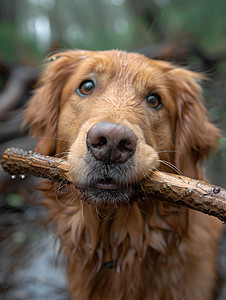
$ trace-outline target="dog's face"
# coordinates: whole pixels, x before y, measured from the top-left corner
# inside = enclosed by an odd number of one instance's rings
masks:
[[[153,170],[160,167],[164,170],[169,170],[169,164],[174,164],[190,176],[196,176],[196,163],[204,157],[215,144],[219,134],[216,128],[207,121],[205,108],[202,103],[199,85],[195,82],[200,79],[199,75],[184,69],[174,67],[170,63],[152,60],[137,54],[130,54],[118,51],[95,52],[81,51],[74,51],[60,54],[58,58],[49,64],[42,78],[43,86],[39,89],[28,107],[26,121],[32,123],[34,133],[46,138],[39,141],[37,150],[45,154],[67,154],[67,158],[70,164],[70,172],[74,185],[81,190],[85,198],[98,203],[127,203],[131,201],[133,192],[138,183],[149,176]]]
[[[173,100],[167,92],[167,82],[164,82],[164,72],[149,60],[139,56],[118,52],[109,52],[89,56],[80,63],[75,72],[67,82],[63,91],[58,128],[58,135],[69,141],[66,145],[58,142],[57,152],[62,152],[70,148],[68,158],[71,168],[71,176],[75,185],[83,188],[88,197],[100,201],[128,200],[134,185],[150,174],[152,170],[159,166],[159,152],[173,150],[173,133],[175,129],[174,116],[176,109]],[[169,105],[173,108],[173,112],[169,112]],[[168,101],[164,102],[165,97]]]

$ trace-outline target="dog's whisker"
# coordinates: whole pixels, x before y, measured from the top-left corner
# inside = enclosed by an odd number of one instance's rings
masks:
[[[43,168],[43,170],[39,177],[39,182],[42,183],[48,180],[52,180],[52,178],[50,177],[45,178],[43,175],[45,172],[46,169],[47,171],[47,168]]]
[[[164,154],[165,157],[166,155],[166,159],[165,160],[169,161],[170,159],[170,154],[174,153],[178,153],[177,152],[176,150],[167,150],[163,149],[163,150],[158,151],[155,153],[162,155],[160,154]]]
[[[96,213],[100,222],[101,219],[105,219],[107,217],[101,212],[100,211],[97,206],[94,206],[95,208]]]
[[[115,218],[116,215],[117,217],[118,211],[116,211],[117,213],[115,214],[115,209],[109,210],[108,214],[107,215],[100,211],[96,205],[95,207],[96,212],[98,216],[99,218],[100,216],[99,220],[102,220],[109,221]]]
[[[186,292],[185,297],[184,295],[183,300],[185,300],[186,299],[189,292],[189,288]]]
[[[139,206],[134,206],[135,209],[138,210],[143,214],[149,217],[151,216],[151,214],[144,210],[138,205]]]
[[[150,177],[152,176],[148,174],[144,174],[144,178],[147,178],[152,181],[154,180]],[[154,171],[158,171],[158,168],[154,167],[153,168],[148,170],[150,173],[150,174]]]
[[[140,185],[141,188],[145,198],[148,204],[149,204],[149,200],[145,191],[142,185]]]
[[[68,155],[63,155],[65,156],[58,156],[60,157],[53,156],[59,159],[59,161],[63,159],[67,159],[68,157]]]
[[[84,203],[82,200],[81,207],[81,214],[83,221],[85,221],[84,214]]]
[[[182,173],[178,167],[177,167],[173,164],[167,161],[162,160],[158,160],[159,162],[169,167],[177,173],[177,174],[182,175]]]
[[[80,195],[79,199],[77,196],[73,197],[69,203],[71,205],[75,203],[76,202],[81,202],[82,200],[82,195]]]
[[[179,151],[175,150],[160,150],[162,151],[157,151],[157,154],[164,153],[168,154],[169,153],[181,153]]]
[[[67,155],[71,152],[69,151],[63,151],[65,152],[61,152],[54,155],[54,157],[57,157],[62,155],[65,154],[65,156],[59,158],[63,158],[67,157]]]
[[[160,119],[162,120],[155,121],[142,126],[141,127],[143,130],[145,127],[149,127],[154,125],[157,124],[161,123],[167,120],[168,119]]]
[[[41,139],[54,140],[63,141],[70,142],[70,143],[74,141],[72,140],[71,140],[63,138],[56,137],[44,136],[40,136],[35,139]]]
[[[131,208],[128,204],[127,211],[123,220],[121,224],[123,225],[123,223],[124,225],[129,215],[129,213]]]

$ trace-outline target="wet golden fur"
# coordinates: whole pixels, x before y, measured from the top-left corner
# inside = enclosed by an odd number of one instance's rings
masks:
[[[89,51],[70,51],[61,53],[52,59],[43,73],[39,86],[27,108],[25,122],[30,125],[32,135],[40,137],[35,150],[44,154],[65,157],[71,163],[71,174],[75,187],[85,186],[88,174],[96,172],[87,160],[86,134],[91,127],[98,122],[105,121],[121,124],[131,129],[137,137],[137,148],[130,162],[130,170],[124,172],[124,179],[128,185],[136,184],[142,189],[142,183],[156,167],[169,172],[174,172],[176,167],[186,176],[202,179],[202,162],[216,145],[220,135],[218,129],[209,122],[198,82],[202,79],[198,74],[162,61],[152,60],[140,55],[118,51],[93,52]],[[99,203],[85,197],[82,190],[71,186],[62,188],[58,183],[46,182],[46,198],[44,202],[49,212],[49,219],[55,227],[56,235],[61,241],[61,248],[67,259],[67,274],[71,299],[122,300],[140,299],[145,300],[210,300],[216,279],[216,257],[221,225],[217,219],[185,208],[180,208],[161,202],[156,199],[143,199],[138,202],[125,198],[122,207],[118,198],[116,206]],[[95,79],[96,87],[92,94],[83,99],[76,91],[82,80]],[[145,98],[151,92],[158,93],[162,100],[162,108],[156,111],[150,108]],[[107,267],[110,262],[114,267]]]

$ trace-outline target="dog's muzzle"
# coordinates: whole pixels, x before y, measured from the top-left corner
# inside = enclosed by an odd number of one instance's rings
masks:
[[[131,187],[127,177],[131,167],[130,159],[136,151],[137,138],[134,132],[130,129],[122,125],[108,122],[101,122],[92,126],[87,133],[86,142],[89,155],[89,160],[88,164],[92,171],[87,174],[87,187],[88,195],[93,199],[98,199],[107,200],[108,202],[117,198],[122,198],[129,195],[131,191]]]

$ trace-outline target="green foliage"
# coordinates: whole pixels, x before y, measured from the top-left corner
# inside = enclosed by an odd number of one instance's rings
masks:
[[[36,61],[42,58],[43,54],[37,49],[37,45],[35,44],[34,40],[23,37],[19,31],[14,23],[10,22],[7,22],[0,24],[0,41],[1,39],[0,48],[0,52],[2,61],[11,65],[18,65],[22,63],[25,64],[30,62],[32,64]]]
[[[221,157],[226,157],[226,138],[225,137],[221,139],[220,142],[218,149]]]
[[[226,23],[225,21],[226,15],[226,0],[214,0],[216,1],[208,0],[191,0],[187,1],[181,0],[172,0],[167,8],[165,8],[165,13],[161,20],[161,26],[169,36],[174,37],[183,34],[192,34],[197,40],[205,49],[211,53],[224,49],[225,49]]]
[[[26,241],[27,237],[26,233],[24,231],[20,230],[21,231],[15,231],[12,235],[12,239],[14,243],[18,244],[22,244]]]
[[[44,1],[20,1],[4,1],[0,15],[6,19],[9,15],[8,22],[0,23],[0,51],[2,60],[13,64],[23,62],[29,63],[43,59],[47,53],[56,47],[89,49],[96,50],[115,48],[131,50],[165,39],[173,39],[185,35],[192,35],[203,48],[211,54],[225,49],[226,24],[225,20],[226,14],[226,0],[186,0],[140,0],[138,7],[136,0],[101,0],[97,1],[89,0],[82,1],[74,0],[56,1],[52,0]]]
[[[15,64],[19,62],[17,43],[20,42],[18,39],[15,24],[9,22],[7,23],[0,24],[0,35],[1,39],[0,48],[1,56],[2,60],[6,62],[10,62],[13,64]]]
[[[13,207],[18,208],[22,207],[24,204],[24,200],[22,196],[18,194],[17,194],[9,193],[11,194],[7,194],[7,196],[6,200],[8,204],[9,205]]]
[[[29,237],[29,243],[31,243],[38,242],[45,238],[46,238],[47,234],[45,230],[43,229],[44,230],[40,230],[36,232],[30,236]]]

